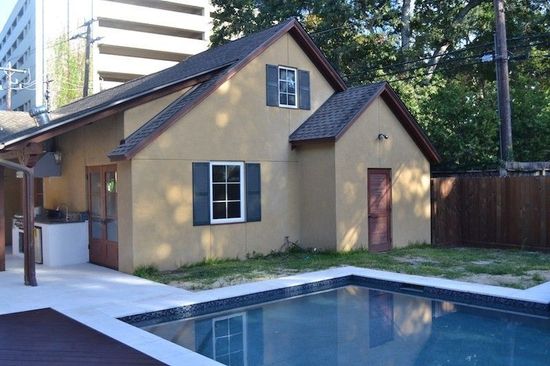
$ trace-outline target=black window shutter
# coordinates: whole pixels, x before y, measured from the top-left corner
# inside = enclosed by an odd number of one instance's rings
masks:
[[[309,71],[302,70],[298,70],[298,81],[299,93],[298,97],[299,103],[299,109],[303,109],[310,110],[310,78]]]
[[[276,65],[272,65],[266,64],[266,102],[267,106],[279,106],[278,85],[278,68]]]
[[[260,164],[256,163],[246,163],[246,205],[247,221],[250,222],[261,221],[261,175]]]
[[[193,226],[210,225],[210,178],[210,174],[209,163],[193,163],[192,166],[193,190]]]

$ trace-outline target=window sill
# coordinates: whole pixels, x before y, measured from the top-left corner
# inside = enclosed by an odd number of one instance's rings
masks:
[[[298,106],[284,105],[280,105],[277,107],[287,109],[298,110]]]
[[[241,218],[237,219],[227,219],[211,220],[210,225],[214,225],[233,224],[246,223],[246,220],[245,220]]]

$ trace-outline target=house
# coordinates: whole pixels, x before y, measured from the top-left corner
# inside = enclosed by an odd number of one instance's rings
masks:
[[[88,211],[90,227],[90,261],[129,273],[141,265],[154,265],[161,269],[169,269],[208,258],[242,258],[248,253],[267,253],[278,250],[288,241],[298,242],[303,246],[337,250],[364,248],[376,251],[430,240],[430,164],[439,162],[439,155],[394,91],[386,82],[349,89],[296,19],[290,19],[273,27],[198,54],[175,66],[71,103],[53,112],[39,125],[1,139],[3,153],[45,143],[62,157],[62,175],[43,179],[44,207],[53,207],[66,203],[72,211]]]

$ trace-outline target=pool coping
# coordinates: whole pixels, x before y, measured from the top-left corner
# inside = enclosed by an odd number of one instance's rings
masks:
[[[221,365],[219,363],[118,319],[127,319],[147,313],[152,313],[185,306],[198,306],[202,303],[230,299],[275,290],[292,291],[300,286],[308,285],[350,276],[366,278],[370,281],[388,281],[413,286],[413,291],[412,295],[416,295],[414,286],[425,286],[439,292],[441,296],[458,292],[465,294],[473,298],[487,296],[517,303],[526,302],[537,308],[550,308],[550,282],[530,289],[524,290],[450,280],[438,278],[411,275],[347,266],[273,279],[202,291],[164,299],[152,298],[148,303],[132,304],[119,309],[109,309],[108,314],[99,314],[88,309],[87,314],[81,312],[63,312],[66,314],[136,349],[170,365]]]
[[[548,303],[544,302],[529,300],[508,294],[506,297],[477,292],[470,292],[442,287],[434,286],[432,278],[429,284],[425,283],[424,278],[415,278],[416,281],[408,281],[404,282],[355,274],[350,274],[336,277],[284,287],[271,289],[206,301],[150,312],[121,317],[119,320],[140,328],[162,323],[233,310],[239,308],[248,307],[299,296],[351,285],[421,297],[433,300],[448,301],[464,305],[481,307],[527,315],[532,315],[550,318],[550,307]],[[411,280],[408,275],[406,279]]]

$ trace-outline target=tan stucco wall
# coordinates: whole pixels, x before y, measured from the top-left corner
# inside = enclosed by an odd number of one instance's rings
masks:
[[[118,114],[95,123],[69,132],[56,138],[56,147],[62,154],[62,176],[44,178],[44,207],[49,208],[54,208],[62,204],[68,205],[70,211],[86,211],[88,207],[86,193],[86,167],[99,165],[112,164],[106,155],[117,145],[123,137],[122,128],[122,116]]]
[[[430,242],[430,165],[425,157],[383,100],[379,96],[337,142],[335,148],[337,250],[348,250],[368,247],[367,192],[367,169],[372,168],[390,168],[392,173],[392,227],[393,247],[399,247],[416,242]],[[376,138],[380,132],[388,135],[390,139],[381,141]]]
[[[227,258],[244,257],[247,253],[260,252],[264,253],[278,249],[283,244],[284,236],[289,236],[292,241],[298,239],[299,229],[299,219],[297,207],[298,195],[297,164],[261,161],[262,197],[262,222],[257,222],[193,227],[192,222],[192,160],[177,160],[177,168],[169,161],[133,160],[132,164],[133,194],[133,222],[134,228],[133,237],[134,259],[136,266],[150,264],[154,264],[164,269],[177,267],[185,263],[201,261],[205,258]]]
[[[132,228],[132,212],[133,208],[132,181],[131,161],[122,161],[117,164],[117,197],[118,219],[118,229],[119,251],[118,255],[119,265],[119,270],[125,272],[133,272],[133,250],[132,246],[133,240],[131,226]]]
[[[290,36],[285,35],[225,83],[204,101],[166,131],[132,159],[132,187],[134,201],[133,220],[134,265],[154,264],[163,269],[212,257],[242,257],[248,253],[278,250],[283,245],[285,236],[294,241],[300,238],[299,188],[299,164],[296,152],[291,150],[288,140],[289,134],[329,97],[334,91]],[[192,162],[210,160],[257,162],[261,163],[262,197],[262,222],[192,227]],[[312,109],[307,111],[266,106],[265,85],[265,64],[286,65],[311,71]]]
[[[331,250],[336,250],[336,214],[335,191],[335,159],[333,143],[303,145],[297,150],[300,163],[300,200],[301,244],[308,247]]]
[[[189,90],[189,88],[185,88],[181,90],[165,96],[124,111],[124,136],[127,137],[152,118],[177,98]]]
[[[55,208],[62,204],[68,204],[70,211],[84,211],[88,210],[86,180],[86,166],[113,164],[106,155],[119,144],[121,140],[159,112],[188,89],[184,89],[133,108],[57,137],[56,142],[57,148],[62,154],[62,177],[44,178],[44,207],[49,208]],[[133,270],[132,227],[132,178],[130,162],[120,162],[117,164],[118,184],[119,252],[119,270],[128,272]]]

